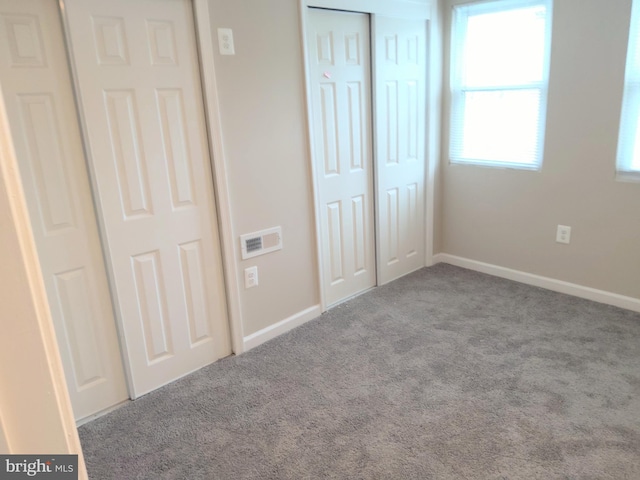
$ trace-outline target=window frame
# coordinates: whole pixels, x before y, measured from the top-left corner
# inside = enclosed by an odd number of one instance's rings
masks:
[[[553,0],[480,0],[482,1],[458,3],[452,6],[450,30],[450,58],[449,75],[450,97],[449,124],[449,143],[448,148],[449,160],[450,164],[470,165],[538,171],[542,168],[545,140],[547,102],[550,64]],[[546,10],[545,21],[544,53],[542,77],[540,81],[524,83],[507,83],[503,85],[487,87],[472,87],[462,84],[462,73],[464,61],[464,48],[456,49],[464,43],[457,39],[461,31],[465,32],[467,19],[472,15],[503,12],[521,9],[535,6],[544,6]],[[516,161],[510,162],[498,160],[492,160],[469,158],[454,154],[454,138],[462,135],[461,129],[464,119],[465,103],[465,94],[472,92],[513,92],[519,90],[538,90],[540,96],[537,138],[538,143],[537,154],[533,163],[525,163]]]
[[[640,0],[633,0],[629,28],[625,66],[625,75],[616,158],[616,180],[640,182],[640,167],[633,170],[630,166],[634,149],[640,149],[640,134],[633,136],[631,132],[638,131],[640,120],[640,50],[640,36]],[[634,57],[638,65],[632,65]]]

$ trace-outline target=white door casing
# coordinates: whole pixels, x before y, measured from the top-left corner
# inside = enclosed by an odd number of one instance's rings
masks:
[[[326,305],[332,305],[376,285],[373,209],[373,192],[371,130],[371,106],[369,30],[369,17],[365,14],[308,9],[307,41],[311,96],[315,174],[317,183],[323,283]]]
[[[378,282],[382,285],[425,266],[425,211],[426,123],[426,76],[427,48],[426,21],[386,17],[375,14],[373,22],[375,39],[375,122],[377,214]]]
[[[0,0],[0,80],[4,94],[36,244],[69,392],[76,420],[82,419],[126,400],[128,396],[114,318],[77,117],[57,2],[53,0]]]
[[[64,0],[80,99],[105,236],[134,398],[197,369],[231,353],[215,207],[192,11],[190,0]]]

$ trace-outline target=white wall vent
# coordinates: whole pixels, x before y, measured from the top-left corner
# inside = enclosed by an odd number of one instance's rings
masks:
[[[281,227],[274,227],[260,231],[242,235],[240,236],[242,256],[243,260],[282,249],[282,236]]]

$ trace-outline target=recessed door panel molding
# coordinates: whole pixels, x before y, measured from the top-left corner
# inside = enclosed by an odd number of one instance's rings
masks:
[[[331,268],[330,273],[330,281],[332,286],[344,281],[343,250],[343,227],[341,202],[335,202],[327,205],[327,227],[329,255]]]
[[[387,247],[385,261],[385,265],[389,266],[399,262],[399,255],[398,251],[399,245],[399,238],[401,229],[400,224],[400,218],[398,192],[398,188],[392,188],[386,191],[386,209],[387,215],[385,225],[386,223],[386,241],[385,243]]]
[[[378,283],[383,284],[425,266],[425,213],[426,119],[426,71],[427,59],[426,20],[392,18],[376,15],[374,19],[374,48],[377,68],[374,74],[378,88],[375,93],[376,103],[375,130],[377,140],[376,149],[378,208],[377,214],[378,262]]]
[[[373,163],[372,159],[369,15],[313,9],[309,9],[307,36],[312,112],[314,158],[317,184],[318,210],[320,228],[323,286],[326,305],[330,306],[376,285],[373,209]]]
[[[322,120],[320,127],[322,130],[322,142],[321,147],[323,154],[325,168],[324,175],[327,176],[340,174],[338,143],[339,134],[338,130],[336,96],[336,87],[335,83],[330,83],[320,86],[321,110]]]
[[[57,123],[58,115],[55,110],[53,96],[49,94],[19,94],[17,98],[19,103],[22,123],[22,131],[26,138],[26,145],[29,155],[30,167],[37,185],[38,206],[43,223],[43,228],[47,234],[54,234],[61,230],[76,228],[75,216],[70,195],[67,167],[60,142],[60,134]]]
[[[90,387],[92,383],[105,380],[105,370],[101,358],[94,353],[99,350],[94,324],[87,321],[96,310],[95,305],[92,305],[93,296],[90,288],[91,282],[84,267],[70,271],[56,274],[55,279],[67,334],[73,360],[76,388],[81,389]]]
[[[57,0],[0,0],[0,80],[6,104],[32,227],[75,418],[81,420],[120,403],[129,397],[127,390],[108,285],[79,128]]]
[[[384,44],[385,54],[384,59],[386,63],[397,64],[398,54],[398,36],[395,34],[391,34],[387,35],[384,35]]]
[[[386,145],[386,165],[399,163],[398,152],[398,130],[399,126],[398,117],[399,108],[398,101],[398,81],[389,81],[385,83],[385,100],[386,112],[385,119],[386,127],[384,131],[384,136],[378,139],[381,145]]]
[[[175,35],[173,22],[169,21],[160,21],[148,20],[147,25],[152,65],[159,66],[178,66],[177,51],[175,43]]]
[[[139,317],[141,321],[144,335],[147,359],[149,366],[164,357],[172,355],[172,349],[170,345],[171,333],[168,323],[168,315],[166,303],[166,293],[163,283],[164,279],[161,269],[159,251],[132,256],[132,265],[134,273],[136,292],[136,299],[139,309]]]
[[[186,297],[188,312],[191,344],[194,345],[199,342],[206,340],[211,336],[207,298],[208,287],[205,280],[201,241],[187,243],[179,246],[180,250],[182,272],[182,276]]]
[[[358,32],[344,34],[346,35],[344,36],[345,52],[345,63],[348,65],[360,65],[361,61],[360,56],[362,50],[360,47],[360,36]]]
[[[406,190],[407,200],[406,198],[407,212],[406,218],[407,224],[403,230],[405,235],[404,241],[405,249],[405,255],[408,257],[418,254],[419,242],[420,238],[416,234],[418,227],[412,220],[417,218],[418,212],[418,183],[414,183],[407,185]]]
[[[88,148],[103,226],[119,320],[126,344],[125,355],[135,398],[231,353],[212,178],[209,156],[191,0],[65,0],[65,8],[82,114],[84,118]]]
[[[2,15],[6,30],[5,42],[9,49],[10,67],[47,67],[39,15],[30,14],[16,14],[6,13]]]
[[[194,204],[193,193],[193,178],[190,160],[189,147],[187,140],[188,136],[185,127],[186,121],[182,91],[177,89],[158,89],[156,92],[162,128],[164,150],[164,154],[167,159],[170,170],[171,193],[174,209]]]
[[[355,251],[353,256],[354,262],[354,269],[355,275],[365,274],[368,268],[367,262],[366,249],[364,248],[366,235],[365,225],[366,209],[365,199],[362,194],[352,198],[352,219],[354,242]]]
[[[149,194],[150,187],[146,169],[147,163],[144,157],[145,153],[140,138],[141,129],[135,92],[131,90],[106,90],[104,93],[109,131],[112,149],[113,161],[116,166],[119,181],[118,186],[125,217],[129,218],[142,215],[149,215],[153,214]]]
[[[348,103],[349,115],[348,122],[349,134],[348,139],[349,143],[350,165],[351,171],[358,170],[365,168],[366,160],[362,155],[366,150],[363,146],[363,133],[362,129],[363,121],[363,110],[362,105],[363,101],[362,86],[361,82],[347,82]]]
[[[334,49],[333,32],[329,31],[328,32],[324,32],[316,34],[316,57],[319,65],[326,65],[330,66],[334,65]]]
[[[407,89],[407,104],[406,108],[407,116],[407,127],[406,131],[407,147],[407,161],[417,161],[418,151],[419,151],[418,144],[420,137],[420,133],[418,130],[419,125],[418,110],[418,99],[417,82],[413,81],[409,81],[406,83]]]
[[[97,60],[100,65],[112,65],[117,66],[129,64],[128,44],[125,32],[125,23],[124,18],[120,17],[101,16],[95,15],[91,17],[93,26]]]

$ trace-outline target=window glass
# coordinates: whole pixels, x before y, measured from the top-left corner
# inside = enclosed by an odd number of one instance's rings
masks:
[[[512,0],[467,4],[454,7],[451,55],[451,90],[452,94],[450,140],[450,160],[455,163],[472,163],[537,169],[541,163],[545,121],[550,33],[550,5],[549,1]]]

